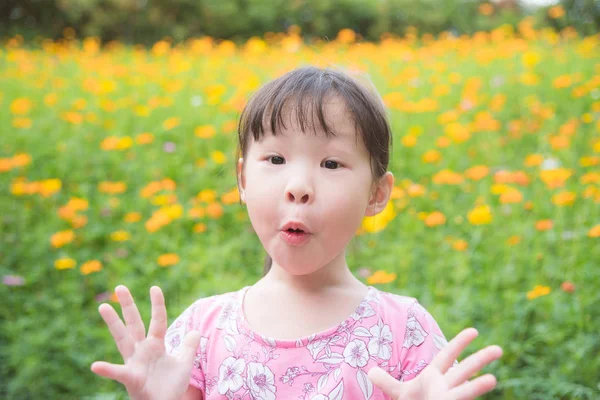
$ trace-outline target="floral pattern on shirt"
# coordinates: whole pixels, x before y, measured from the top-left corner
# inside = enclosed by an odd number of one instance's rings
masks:
[[[311,400],[369,399],[374,400],[389,399],[366,377],[371,367],[379,366],[400,381],[407,381],[417,376],[447,343],[441,330],[431,315],[413,298],[387,293],[370,286],[367,295],[353,313],[340,324],[325,331],[292,341],[278,340],[257,333],[248,325],[241,310],[243,296],[249,287],[237,291],[198,300],[182,313],[169,328],[165,340],[167,352],[176,354],[184,336],[192,330],[199,330],[202,334],[189,383],[200,389],[207,400],[216,399],[243,400],[247,399],[266,400],[286,399]]]

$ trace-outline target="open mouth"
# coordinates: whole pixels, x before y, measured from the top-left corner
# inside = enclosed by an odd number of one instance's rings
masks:
[[[304,231],[300,229],[293,229],[291,228],[287,230],[287,232],[294,233],[304,233]]]

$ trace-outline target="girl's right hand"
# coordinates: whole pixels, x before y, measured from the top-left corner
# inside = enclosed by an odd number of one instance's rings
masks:
[[[152,309],[152,315],[147,338],[145,332],[145,327],[138,310],[127,287],[120,285],[115,289],[126,325],[121,320],[113,307],[106,303],[99,306],[99,312],[106,323],[124,360],[124,365],[113,364],[101,361],[95,362],[91,365],[91,370],[98,375],[118,381],[124,385],[131,399],[138,400],[162,399],[171,400],[179,400],[188,388],[195,355],[200,342],[200,334],[197,330],[190,332],[183,341],[180,356],[166,355],[164,340],[167,328],[167,316],[163,294],[159,287],[153,286],[150,290]]]

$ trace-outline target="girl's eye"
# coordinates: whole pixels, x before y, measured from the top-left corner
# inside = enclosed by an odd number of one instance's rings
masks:
[[[331,169],[337,169],[341,166],[340,165],[338,162],[330,160],[326,160],[325,163],[326,168]],[[328,168],[331,167],[333,168]]]
[[[278,156],[272,156],[268,158],[271,160],[279,160],[274,162],[272,163],[278,165],[280,164],[283,164],[285,160],[282,157]],[[281,160],[281,162],[278,161]]]

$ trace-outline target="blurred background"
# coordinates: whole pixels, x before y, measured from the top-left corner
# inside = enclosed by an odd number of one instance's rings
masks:
[[[491,343],[504,348],[504,357],[484,370],[496,374],[500,385],[485,399],[600,399],[600,114],[600,2],[591,0],[540,1],[416,0],[153,0],[3,0],[0,4],[0,328],[0,397],[8,399],[122,399],[126,393],[120,385],[95,376],[89,368],[93,360],[122,361],[97,308],[104,301],[118,308],[113,290],[118,283],[131,288],[144,319],[150,321],[149,287],[159,285],[165,293],[170,322],[197,298],[239,289],[261,278],[264,252],[239,201],[235,176],[237,120],[249,96],[261,85],[300,65],[334,66],[369,77],[384,99],[395,137],[390,167],[397,181],[387,210],[364,221],[348,249],[348,263],[358,278],[385,291],[416,297],[434,316],[449,339],[469,325],[481,332],[464,356]]]

